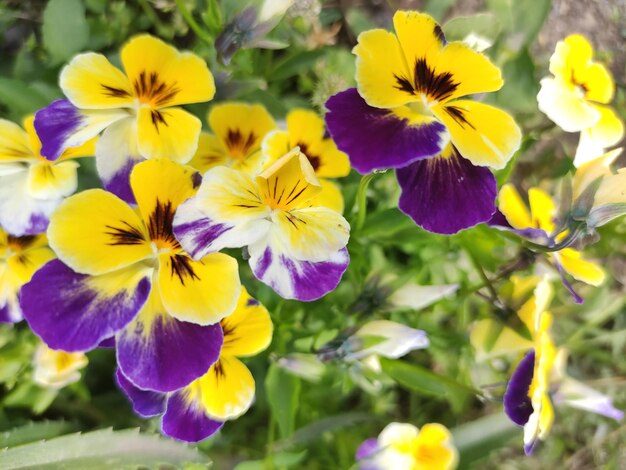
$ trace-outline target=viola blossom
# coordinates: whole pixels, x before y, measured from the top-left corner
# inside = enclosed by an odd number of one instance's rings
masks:
[[[8,234],[0,228],[0,323],[14,323],[23,319],[22,311],[19,304],[22,287],[31,280],[34,273],[50,260],[54,258],[54,253],[48,247],[45,235],[32,235],[17,237]]]
[[[614,172],[610,166],[622,152],[622,148],[618,148],[587,162],[578,167],[573,179],[573,204],[571,216],[576,221],[583,221],[586,225],[588,230],[592,231],[616,218],[626,214],[626,168],[621,168]]]
[[[118,384],[133,404],[134,412],[143,417],[148,417],[162,415],[162,430],[164,434],[183,441],[196,442],[205,439],[219,430],[225,421],[235,419],[245,413],[253,403],[255,392],[255,381],[248,369],[239,358],[254,356],[268,347],[272,337],[272,323],[269,314],[263,305],[254,299],[243,288],[235,311],[220,322],[224,337],[224,344],[218,360],[204,375],[180,390],[168,394],[158,393],[142,390],[134,386],[118,368],[117,377]]]
[[[261,151],[261,144],[264,137],[271,131],[276,128],[276,123],[267,110],[260,104],[248,104],[233,102],[229,102],[213,106],[208,115],[208,122],[213,133],[201,132],[198,148],[189,165],[195,168],[202,173],[216,166],[228,166],[234,169],[243,171],[253,176],[260,173],[264,164],[264,158]]]
[[[457,467],[458,461],[458,452],[452,442],[451,432],[444,426],[437,423],[426,423],[420,430],[411,424],[392,422],[385,427],[378,437],[368,439],[361,444],[356,453],[359,470],[451,470]]]
[[[315,205],[326,206],[342,214],[344,207],[343,197],[339,188],[336,184],[325,178],[337,178],[347,176],[350,171],[350,165],[347,155],[337,149],[336,145],[332,139],[326,135],[324,121],[313,111],[302,109],[294,109],[286,115],[286,130],[276,130],[269,134],[263,142],[263,152],[268,158],[270,163],[276,161],[294,147],[299,147],[301,152],[307,157],[317,176],[322,189],[315,199]]]
[[[77,171],[78,163],[72,159],[94,155],[94,141],[88,141],[82,146],[64,151],[56,161],[50,161],[41,156],[41,144],[33,125],[34,118],[30,116],[23,121],[23,129],[13,122],[0,119],[0,226],[10,233],[16,236],[39,234],[45,232],[51,212],[62,202],[63,198],[73,193],[77,187]]]
[[[50,245],[60,258],[46,264],[22,290],[21,306],[32,330],[51,348],[74,352],[85,351],[95,348],[104,340],[114,336],[118,365],[125,375],[139,388],[167,392],[184,387],[207,371],[218,358],[222,342],[222,332],[218,322],[234,310],[241,291],[236,259],[216,252],[194,261],[182,249],[172,234],[172,221],[178,204],[194,194],[198,183],[198,174],[192,169],[168,160],[150,160],[138,164],[131,173],[131,186],[138,204],[137,211],[114,195],[100,189],[87,190],[67,199],[52,216],[48,234]]]
[[[553,295],[552,289],[547,277],[545,275],[535,288],[533,297],[523,307],[518,314],[530,333],[533,341],[533,347],[520,362],[511,377],[504,396],[504,410],[508,417],[515,423],[524,427],[524,447],[526,454],[530,454],[539,439],[544,441],[554,421],[554,410],[549,393],[549,376],[555,357],[556,351],[550,335],[550,329],[552,322],[552,316],[547,310]]]
[[[133,202],[133,193],[129,185],[129,175],[134,165],[143,159],[164,158],[183,163],[188,162],[195,153],[201,129],[201,121],[178,106],[185,104],[203,102],[213,99],[215,89],[213,77],[206,64],[201,58],[190,52],[181,52],[150,35],[139,35],[128,41],[121,49],[120,56],[125,73],[112,65],[104,55],[90,52],[77,55],[61,71],[59,84],[67,99],[56,101],[36,114],[35,127],[42,141],[41,154],[50,161],[57,160],[66,148],[76,147],[102,132],[95,151],[97,168],[105,188],[128,202]]]
[[[395,34],[381,29],[370,30],[360,34],[355,48],[357,88],[349,89],[330,98],[326,104],[329,111],[326,116],[327,126],[339,149],[348,154],[352,166],[362,175],[378,170],[395,169],[401,192],[399,208],[425,229],[436,233],[451,234],[488,220],[495,211],[496,181],[490,169],[502,169],[520,146],[521,132],[511,115],[492,106],[461,98],[468,95],[499,90],[503,83],[500,71],[489,59],[462,42],[447,42],[440,26],[428,15],[410,11],[397,11],[393,18]]]
[[[622,139],[624,132],[623,124],[612,108],[606,106],[613,98],[615,87],[611,74],[605,66],[593,60],[593,48],[586,38],[578,34],[573,34],[558,42],[550,61],[550,71],[554,77],[547,77],[541,80],[541,88],[537,97],[539,109],[563,130],[567,132],[582,132],[574,163],[578,167],[587,161],[601,155],[605,149],[616,144]]]
[[[545,440],[552,426],[554,419],[554,404],[562,404],[594,412],[618,420],[623,419],[623,412],[614,408],[610,398],[567,376],[565,372],[566,350],[556,350],[550,335],[550,329],[553,319],[547,309],[553,293],[545,276],[535,289],[533,299],[518,314],[532,335],[533,346],[517,366],[508,383],[504,398],[504,408],[507,415],[513,422],[524,427],[524,447],[527,454],[531,454],[538,440]]]
[[[512,184],[504,184],[501,189],[499,195],[499,210],[504,217],[500,220],[495,219],[491,222],[494,226],[515,231],[521,235],[536,241],[555,251],[547,253],[548,259],[560,274],[564,285],[577,303],[582,303],[583,299],[578,295],[565,275],[569,274],[576,280],[598,287],[605,279],[605,274],[602,268],[595,263],[584,259],[582,253],[576,249],[565,246],[561,249],[557,249],[559,245],[569,234],[557,228],[555,221],[557,214],[557,206],[549,194],[539,188],[530,188],[528,192],[529,208],[525,204],[519,193]]]
[[[84,353],[71,353],[50,349],[44,344],[40,344],[37,349],[33,360],[34,366],[33,381],[43,387],[51,389],[60,389],[79,380],[81,375],[79,371],[88,364],[88,360]]]
[[[252,272],[258,279],[271,287],[283,298],[305,301],[315,300],[335,289],[348,265],[349,258],[346,246],[349,236],[349,224],[340,214],[328,208],[312,205],[312,201],[322,189],[308,160],[298,149],[294,149],[277,161],[255,178],[247,174],[225,167],[216,167],[206,172],[197,194],[182,204],[177,211],[174,220],[174,232],[181,245],[195,260],[224,248],[247,247]]]

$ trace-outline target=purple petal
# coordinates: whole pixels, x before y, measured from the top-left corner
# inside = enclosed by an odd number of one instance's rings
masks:
[[[408,120],[400,117],[389,110],[369,107],[354,87],[331,97],[326,103],[329,112],[325,115],[328,129],[339,149],[348,154],[351,164],[359,173],[364,174],[377,170],[404,167],[418,160],[439,154],[449,140],[447,129],[442,123],[435,121],[421,125],[411,125]]]
[[[99,343],[97,347],[101,349],[112,349],[116,347],[115,337],[113,336],[114,337],[107,338],[103,340]]]
[[[396,171],[398,181],[402,189],[399,204],[400,209],[414,220],[416,224],[429,231],[444,234],[451,234],[489,220],[496,210],[495,202],[497,190],[495,177],[488,168],[475,166],[470,161],[459,156],[453,146],[449,157],[440,156],[426,160],[418,161]]]
[[[163,433],[171,437],[182,441],[191,442],[197,442],[207,438],[215,433],[223,426],[223,422],[216,421],[211,419],[206,416],[202,408],[194,401],[189,399],[186,390],[171,394],[167,401],[167,408],[162,421],[162,429]]]
[[[369,438],[364,441],[361,444],[358,448],[356,452],[356,460],[362,460],[368,458],[374,455],[379,449],[378,442],[376,438]]]
[[[119,275],[116,271],[98,277],[75,273],[59,260],[52,260],[35,273],[31,281],[22,288],[20,299],[23,313],[31,328],[50,348],[68,351],[85,351],[95,348],[103,340],[112,336],[130,322],[136,315],[148,297],[151,286],[149,277],[137,277],[137,282],[113,293],[99,291],[96,286],[98,279],[113,278]],[[119,281],[113,280],[112,285]]]
[[[173,226],[174,235],[181,245],[190,256],[197,260],[202,258],[208,254],[218,251],[222,246],[213,246],[221,242],[220,237],[234,228],[234,226],[216,222],[207,217],[203,212],[196,207],[195,198],[190,198],[184,203],[180,205],[175,215]]]
[[[218,360],[223,340],[223,333],[219,324],[204,326],[177,320],[164,312],[145,310],[153,304],[150,300],[144,309],[133,322],[128,325],[117,337],[117,353],[118,365],[125,376],[136,386],[142,389],[164,392],[174,391],[184,387],[207,372],[211,365]]]
[[[106,190],[114,194],[129,204],[136,204],[135,197],[130,185],[130,175],[135,165],[142,160],[130,159],[125,165],[109,179],[102,178],[103,185]]]
[[[118,368],[114,376],[119,387],[125,394],[132,404],[133,410],[139,417],[147,418],[160,415],[165,412],[167,395],[164,393],[142,390],[133,385],[123,374]]]
[[[302,261],[290,258],[269,246],[261,247],[250,246],[249,250],[251,256],[249,262],[254,274],[258,279],[271,287],[282,297],[286,299],[294,299],[302,301],[312,301],[320,298],[336,288],[349,263],[349,256],[346,248],[341,249],[330,257],[327,261],[319,262]]]
[[[536,228],[516,229],[512,227],[506,218],[506,216],[497,208],[491,219],[487,223],[488,225],[498,229],[513,232],[525,238],[527,238],[537,243],[543,244],[549,247],[553,242],[544,230]]]
[[[20,310],[18,305],[6,298],[5,304],[0,306],[0,323],[15,323],[21,321],[23,317]]]
[[[515,423],[522,426],[527,422],[533,411],[532,404],[528,394],[534,373],[535,351],[531,350],[526,355],[519,364],[513,373],[508,383],[506,391],[504,395],[504,410],[507,416]]]
[[[66,99],[55,101],[45,108],[38,111],[35,115],[35,119],[34,124],[36,132],[42,143],[40,154],[49,160],[54,160],[58,159],[67,147],[66,144],[69,139],[82,125],[83,118],[79,110],[75,107]]]
[[[537,441],[539,440],[535,439],[533,441],[527,444],[524,444],[524,449],[525,455],[529,456],[533,453],[537,443],[539,442]]]

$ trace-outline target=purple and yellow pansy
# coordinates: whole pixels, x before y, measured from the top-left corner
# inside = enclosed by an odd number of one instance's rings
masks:
[[[502,186],[499,195],[499,209],[505,219],[504,223],[517,232],[532,239],[538,239],[547,246],[554,245],[567,236],[567,232],[555,233],[557,227],[556,223],[557,207],[550,195],[542,189],[534,187],[528,190],[528,207],[514,186],[508,183]],[[577,280],[595,286],[601,285],[605,278],[604,270],[594,262],[584,259],[582,252],[570,247],[565,247],[559,250],[548,253],[548,259],[560,274],[564,285],[572,295],[576,302],[581,303],[582,299],[575,291],[566,276],[570,275]],[[493,224],[502,226],[500,222]]]
[[[119,369],[117,373],[117,380],[120,387],[131,401],[136,413],[144,417],[162,415],[162,430],[164,434],[183,441],[196,442],[205,439],[219,430],[225,421],[236,419],[247,411],[252,404],[255,394],[255,383],[252,374],[239,358],[254,356],[267,348],[271,341],[273,328],[270,316],[266,308],[253,298],[242,288],[237,307],[232,314],[221,320],[220,325],[223,332],[224,342],[218,359],[205,374],[182,389],[166,394],[142,390],[133,385]]]
[[[77,55],[61,71],[59,84],[67,99],[56,101],[36,114],[35,127],[42,142],[42,155],[49,160],[57,160],[65,149],[78,146],[102,132],[95,153],[98,172],[106,188],[128,202],[133,202],[133,193],[129,185],[129,175],[134,165],[143,159],[166,158],[185,164],[192,158],[197,148],[201,127],[201,120],[179,107],[184,104],[204,102],[212,99],[215,93],[214,79],[204,60],[190,52],[180,52],[151,35],[139,35],[129,40],[121,49],[120,56],[124,72],[112,65],[104,55],[90,52]]]
[[[339,149],[347,153],[351,164],[359,173],[366,174],[378,170],[395,169],[402,192],[398,207],[422,227],[437,233],[450,234],[488,220],[495,211],[496,181],[490,170],[503,168],[521,144],[521,131],[509,114],[493,106],[461,98],[467,95],[495,91],[503,85],[500,70],[483,55],[461,42],[447,42],[440,26],[428,15],[410,11],[397,11],[393,19],[396,34],[380,29],[360,33],[355,47],[357,88],[349,89],[330,98],[326,104],[329,111],[326,116],[327,126]]]
[[[316,300],[334,289],[338,284],[350,261],[346,247],[349,236],[349,224],[339,213],[328,208],[314,205],[312,201],[320,192],[321,188],[309,160],[296,148],[275,162],[255,178],[249,175],[227,167],[216,167],[206,172],[197,194],[180,206],[174,219],[174,232],[182,247],[195,259],[200,259],[223,248],[247,247],[250,265],[255,276],[284,298],[305,301]]]
[[[299,147],[301,152],[307,157],[319,180],[321,190],[314,200],[314,205],[321,205],[342,213],[344,208],[343,196],[337,185],[328,179],[347,176],[350,171],[350,163],[346,154],[338,150],[336,144],[326,133],[324,121],[314,111],[298,108],[289,112],[286,117],[286,130],[275,130],[268,135],[263,142],[263,152],[270,164],[278,160],[292,148]]]
[[[35,272],[54,257],[54,253],[47,247],[46,235],[28,235],[20,237],[13,236],[0,229],[0,323],[13,323],[22,320],[23,316],[19,301],[22,287],[30,281]]]
[[[189,164],[202,173],[216,166],[227,166],[247,173],[254,176],[260,173],[265,163],[265,158],[261,151],[261,145],[264,138],[268,133],[276,128],[276,123],[267,110],[261,104],[249,104],[237,102],[225,102],[213,106],[208,114],[208,123],[213,133],[205,132],[200,133],[198,149]]]
[[[49,216],[65,197],[73,193],[77,187],[77,171],[78,163],[72,159],[93,155],[95,151],[94,140],[87,141],[79,147],[65,150],[56,161],[50,161],[41,156],[41,143],[33,125],[34,117],[30,116],[23,121],[23,128],[12,122],[0,118],[0,227],[15,236],[39,234],[45,232],[49,221]]]
[[[218,358],[223,339],[218,322],[234,310],[240,294],[240,284],[236,260],[224,254],[212,253],[195,260],[185,253],[171,231],[175,210],[186,199],[194,195],[200,176],[192,169],[169,160],[158,159],[139,163],[132,171],[130,181],[139,208],[134,209],[113,194],[99,189],[88,190],[65,200],[52,217],[48,232],[49,243],[60,259],[47,263],[22,290],[21,306],[32,329],[51,348],[69,351],[85,351],[95,348],[105,339],[115,337],[118,364],[123,373],[138,387],[163,392],[177,390],[204,374]]]

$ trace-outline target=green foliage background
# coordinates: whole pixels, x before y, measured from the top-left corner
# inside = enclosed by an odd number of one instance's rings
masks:
[[[354,465],[354,452],[363,439],[377,435],[388,422],[440,422],[452,429],[461,454],[461,468],[501,469],[574,468],[624,469],[626,426],[595,415],[560,409],[551,437],[531,458],[523,457],[521,431],[506,420],[499,405],[510,364],[493,371],[500,380],[488,390],[474,390],[474,354],[468,340],[470,322],[503,314],[478,294],[485,288],[482,270],[498,289],[506,289],[511,264],[527,273],[536,257],[508,236],[481,226],[447,238],[422,231],[396,209],[398,190],[393,174],[376,175],[367,192],[368,215],[362,228],[354,228],[349,246],[352,262],[338,290],[311,304],[283,300],[252,278],[245,263],[240,264],[243,278],[251,293],[269,307],[275,326],[274,341],[267,352],[248,361],[257,382],[256,404],[245,416],[226,425],[218,437],[189,448],[158,437],[158,420],[138,420],[113,382],[114,354],[111,350],[92,351],[82,380],[57,393],[42,389],[32,383],[30,365],[36,341],[25,324],[0,329],[0,450],[0,468],[204,468],[211,459],[216,469],[349,469]],[[76,52],[101,51],[117,64],[119,46],[135,33],[148,31],[182,48],[193,50],[207,60],[216,78],[218,94],[213,102],[189,108],[205,122],[208,106],[227,99],[263,103],[278,120],[294,107],[312,107],[321,112],[328,96],[353,85],[354,61],[350,51],[358,32],[378,26],[389,27],[395,1],[387,5],[328,0],[317,11],[315,1],[299,1],[268,37],[275,49],[248,48],[237,51],[228,65],[220,63],[213,44],[218,33],[250,0],[156,0],[116,1],[92,0],[0,0],[0,116],[16,121],[62,96],[56,82],[60,69]],[[503,70],[505,87],[486,99],[512,112],[524,130],[524,144],[509,166],[498,174],[499,184],[510,179],[525,188],[540,184],[554,194],[557,180],[571,170],[575,143],[536,110],[539,79],[547,73],[547,56],[537,51],[536,38],[552,8],[550,0],[488,0],[471,16],[450,17],[462,0],[408,2],[442,20],[448,39],[461,39],[472,31],[495,41],[487,53]],[[579,286],[587,301],[577,307],[561,287],[553,306],[555,342],[571,350],[570,374],[612,394],[617,408],[626,409],[626,324],[624,288],[626,281],[626,223],[618,221],[602,228],[601,241],[586,251],[605,265],[610,279],[601,288]],[[312,384],[290,375],[273,364],[276,358],[292,352],[310,353],[349,328],[377,318],[391,319],[428,332],[432,346],[397,360],[384,360],[383,390],[371,395],[358,386],[345,363],[329,362],[320,383]],[[459,292],[420,311],[384,310],[387,291],[375,280],[389,274],[424,285],[459,283]],[[356,227],[359,178],[355,172],[341,182],[346,202],[346,218]],[[80,188],[100,186],[92,160],[81,161]],[[618,72],[617,110],[624,118],[623,70]],[[610,61],[613,50],[601,50],[601,57]]]

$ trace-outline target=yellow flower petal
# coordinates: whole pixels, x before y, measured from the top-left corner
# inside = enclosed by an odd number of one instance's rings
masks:
[[[572,184],[573,188],[573,197],[575,201],[590,184],[598,178],[602,176],[608,177],[608,176],[612,175],[611,165],[622,152],[622,148],[618,148],[593,159],[580,164],[575,172]],[[596,194],[596,201],[597,199],[597,193]]]
[[[30,195],[38,199],[56,199],[70,195],[77,189],[77,169],[79,165],[73,161],[67,161],[53,164],[47,162],[35,163],[28,168],[27,189]]]
[[[135,263],[152,255],[152,251],[149,244],[147,231],[136,213],[124,202],[112,194],[99,189],[92,189],[84,191],[65,200],[54,213],[51,218],[48,230],[49,243],[62,261],[78,273],[94,275],[104,274]]]
[[[319,262],[328,260],[330,254],[334,253],[346,246],[349,238],[350,225],[339,213],[325,207],[310,207],[307,208],[276,212],[273,216],[274,225],[272,229],[280,244],[290,257],[303,261]]]
[[[518,149],[521,143],[521,131],[513,118],[507,113],[497,108],[481,103],[464,100],[458,100],[445,106],[439,106],[432,108],[437,117],[445,124],[451,135],[451,141],[463,157],[480,166],[488,166],[494,169],[502,169]]]
[[[295,150],[285,155],[265,170],[255,179],[259,188],[262,201],[269,207],[284,210],[290,210],[298,207],[302,207],[313,197],[321,191],[321,187],[312,167],[305,155],[299,151]]]
[[[536,228],[533,224],[529,210],[514,185],[507,183],[502,186],[502,187],[499,193],[498,200],[498,205],[499,209],[503,214],[514,229]]]
[[[248,410],[252,404],[255,392],[255,384],[253,376],[245,365],[237,358],[230,356],[222,356],[209,370],[206,374],[199,379],[199,383],[201,390],[201,401],[207,415],[215,420],[225,420],[237,418]]]
[[[570,79],[573,70],[580,70],[586,67],[592,59],[593,53],[592,47],[585,37],[579,34],[573,34],[558,42],[554,52],[550,59],[550,64],[549,68],[551,73],[555,76],[565,77]]]
[[[262,141],[266,134],[276,127],[276,123],[267,110],[260,104],[251,105],[242,103],[231,102],[214,106],[209,113],[208,118],[209,124],[216,136],[222,143],[231,159],[242,163],[260,150]],[[261,169],[256,167],[257,171]]]
[[[411,74],[408,68],[397,38],[393,33],[380,29],[362,32],[358,38],[358,44],[354,47],[353,52],[356,56],[356,80],[359,93],[370,106],[381,108],[392,108],[420,99],[409,89],[402,90],[402,80],[410,80]]]
[[[215,93],[214,79],[205,62],[198,56],[189,52],[179,52],[173,47],[150,35],[140,35],[134,37],[123,46],[120,53],[121,59],[134,93],[142,103],[148,104],[153,108],[159,108],[207,101],[212,99]]]
[[[140,153],[146,158],[165,158],[174,160],[181,163],[185,163],[191,159],[196,151],[202,124],[198,118],[180,108],[167,108],[159,111],[150,109],[142,106],[138,114],[138,144]]]
[[[533,342],[521,336],[509,327],[500,325],[496,321],[488,319],[484,319],[473,324],[470,334],[470,341],[476,352],[476,361],[481,362],[503,355],[511,355],[526,351],[533,347]],[[495,341],[491,336],[496,335]]]
[[[596,109],[600,112],[600,118],[592,127],[582,130],[574,161],[574,165],[578,167],[587,162],[602,155],[605,149],[611,147],[621,141],[624,135],[624,125],[613,109],[606,106],[595,105]]]
[[[200,135],[197,149],[193,157],[187,164],[191,166],[203,174],[208,170],[216,166],[228,165],[232,159],[228,155],[227,151],[221,141],[214,135],[203,131]]]
[[[451,442],[452,436],[449,430],[443,425],[436,423],[428,423],[421,427],[417,440],[417,448],[415,456],[417,465],[417,468],[426,468],[434,470],[448,470],[456,467],[458,459],[458,452]]]
[[[567,248],[555,253],[555,255],[565,271],[571,275],[577,280],[595,286],[601,285],[605,278],[605,273],[603,269],[595,263],[582,258],[582,253],[571,248]]]
[[[151,240],[163,245],[172,248],[178,245],[173,236],[171,226],[175,211],[179,205],[195,193],[197,183],[196,178],[197,173],[190,167],[164,159],[162,160],[147,160],[136,165],[130,175],[130,182],[138,207],[147,226]]]
[[[555,229],[554,220],[556,212],[556,206],[550,195],[546,192],[539,188],[530,188],[528,192],[530,211],[533,223],[532,222],[532,227],[536,227],[544,230],[548,235]]]
[[[241,286],[239,278],[237,261],[233,258],[221,253],[209,254],[197,262],[184,254],[161,253],[159,257],[158,284],[162,300],[169,314],[180,320],[202,325],[208,325],[216,323],[233,312],[239,298]]]
[[[538,106],[540,110],[562,129],[567,132],[578,132],[594,125],[600,119],[600,112],[591,104],[585,100],[580,91],[566,82],[549,78],[545,78],[541,80],[541,88],[537,96]]]
[[[35,159],[36,157],[31,146],[31,142],[26,132],[18,125],[10,121],[4,119],[0,119],[0,162],[11,162],[29,160]]]
[[[49,261],[55,258],[55,256],[51,249],[46,246],[30,247],[24,251],[8,258],[7,265],[10,273],[18,282],[20,286],[25,284],[30,281],[34,273]]]
[[[340,189],[336,184],[331,181],[323,179],[320,179],[321,189],[320,193],[311,200],[311,204],[314,206],[321,206],[326,207],[340,214],[343,213],[344,207],[344,200]]]
[[[250,296],[243,286],[236,308],[233,313],[220,321],[224,334],[224,341],[221,352],[221,356],[235,356],[242,357],[255,355],[268,347],[272,338],[273,325],[267,309],[261,304]]]
[[[135,100],[131,86],[125,75],[108,61],[106,57],[100,54],[90,52],[75,56],[61,72],[59,82],[61,88],[73,105],[79,108],[94,109],[110,109],[124,107],[132,107]]]
[[[626,204],[626,169],[624,168],[619,170],[617,174],[604,177],[596,193],[594,201],[594,206],[597,207],[608,204]]]

